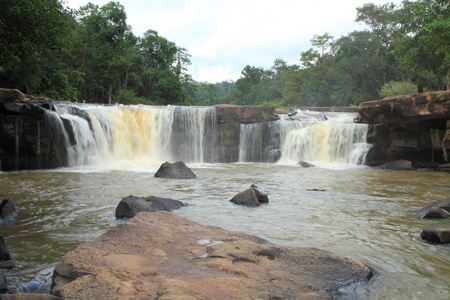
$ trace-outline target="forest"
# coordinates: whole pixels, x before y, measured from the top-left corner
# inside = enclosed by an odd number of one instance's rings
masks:
[[[311,36],[311,48],[299,54],[299,64],[289,65],[281,58],[274,59],[273,66],[269,70],[256,66],[245,65],[238,80],[217,83],[195,82],[188,71],[191,56],[188,51],[150,29],[141,37],[135,36],[128,24],[125,8],[118,2],[110,2],[100,7],[91,3],[77,9],[71,9],[58,0],[0,0],[0,87],[18,89],[26,93],[60,100],[77,102],[167,105],[212,105],[224,103],[273,107],[354,106],[364,101],[379,99],[391,95],[450,89],[450,5],[448,0],[431,0],[403,1],[401,5],[390,3],[379,5],[369,3],[357,8],[355,21],[367,25],[369,29],[352,32],[345,36],[335,37],[326,32]]]

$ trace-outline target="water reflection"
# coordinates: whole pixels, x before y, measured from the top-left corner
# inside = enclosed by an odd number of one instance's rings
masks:
[[[428,225],[449,226],[449,220],[419,220],[415,210],[431,202],[442,199],[450,194],[448,173],[375,170],[364,167],[340,168],[305,168],[272,164],[211,164],[191,166],[198,178],[194,180],[174,180],[154,178],[155,169],[127,171],[106,171],[75,169],[64,170],[0,173],[0,196],[12,198],[19,210],[19,216],[9,223],[0,224],[1,232],[13,257],[12,261],[1,265],[15,268],[1,270],[18,291],[49,292],[52,270],[64,254],[93,239],[120,223],[114,217],[114,210],[121,199],[131,194],[138,196],[152,195],[176,199],[190,204],[175,213],[203,224],[223,227],[227,229],[257,235],[279,244],[303,247],[315,247],[356,259],[374,268],[378,273],[373,283],[359,291],[362,299],[450,299],[448,287],[450,283],[450,245],[429,245],[420,239],[420,232]],[[247,188],[255,183],[262,192],[269,193],[270,204],[255,208],[241,207],[228,202],[237,193]],[[307,189],[317,189],[325,191],[311,191]]]

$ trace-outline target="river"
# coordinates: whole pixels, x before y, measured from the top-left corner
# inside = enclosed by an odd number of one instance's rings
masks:
[[[317,166],[313,168],[303,168],[288,159],[288,154],[283,155],[278,163],[193,163],[187,164],[199,178],[187,180],[162,179],[153,177],[160,163],[137,160],[124,160],[110,165],[92,164],[49,170],[0,172],[0,196],[12,198],[20,213],[12,222],[0,223],[1,232],[12,255],[12,260],[1,264],[0,272],[6,276],[14,292],[49,293],[53,269],[66,253],[85,243],[93,240],[109,229],[123,222],[115,219],[115,209],[121,199],[131,194],[137,196],[157,196],[178,199],[190,205],[173,212],[205,225],[212,225],[256,235],[278,244],[300,247],[313,247],[333,252],[362,262],[376,270],[376,275],[368,285],[358,288],[359,299],[450,299],[450,245],[429,244],[421,240],[420,233],[427,225],[449,226],[450,219],[419,219],[416,210],[434,201],[450,196],[450,174],[426,171],[400,171],[378,170],[348,161],[340,161],[326,157],[321,161],[313,161]],[[270,203],[256,208],[248,208],[232,204],[229,199],[246,188],[255,183],[260,191],[268,194]]]

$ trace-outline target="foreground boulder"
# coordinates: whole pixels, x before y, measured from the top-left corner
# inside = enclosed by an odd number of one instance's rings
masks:
[[[253,184],[250,188],[240,193],[233,197],[230,201],[236,204],[254,207],[258,206],[262,203],[268,203],[269,201],[267,194],[264,194],[258,191],[254,185]]]
[[[154,177],[167,178],[196,178],[196,176],[191,169],[189,169],[183,161],[179,161],[174,163],[172,163],[165,161],[160,167],[155,174]]]
[[[8,221],[12,220],[16,215],[17,217],[17,210],[11,198],[0,198],[0,220]]]
[[[418,214],[419,213],[421,218],[446,218],[450,217],[450,197],[449,197],[442,200],[433,202],[426,206],[418,210]]]
[[[7,249],[3,236],[0,235],[0,261],[5,261],[10,260],[10,254],[8,250]]]
[[[153,196],[145,197],[138,197],[131,195],[122,199],[117,207],[115,212],[116,218],[131,218],[135,216],[138,212],[141,212],[170,211],[183,207],[185,204],[180,201],[172,199]]]
[[[128,221],[107,232],[95,241],[88,243],[65,255],[61,262],[55,267],[51,293],[64,299],[239,299],[329,299],[337,295],[353,296],[355,286],[368,282],[372,275],[371,269],[359,262],[324,251],[316,249],[273,245],[260,238],[242,233],[228,231],[222,228],[202,225],[168,212],[143,212]]]
[[[422,231],[421,236],[422,239],[433,243],[437,243],[441,244],[446,243],[450,243],[450,227],[443,227],[429,226]]]

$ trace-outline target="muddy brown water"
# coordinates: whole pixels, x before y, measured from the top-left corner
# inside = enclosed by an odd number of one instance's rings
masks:
[[[123,222],[114,218],[115,208],[121,199],[129,195],[144,196],[154,195],[180,200],[190,205],[174,212],[204,225],[212,225],[256,235],[278,244],[301,247],[314,247],[330,251],[362,262],[373,268],[378,273],[369,284],[358,288],[359,299],[450,299],[450,245],[435,245],[421,241],[420,234],[427,225],[450,226],[450,219],[424,220],[418,218],[417,209],[430,203],[450,196],[450,174],[435,172],[377,170],[360,166],[323,166],[316,168],[303,168],[291,165],[244,163],[190,165],[199,178],[192,180],[177,180],[154,178],[156,167],[126,168],[111,170],[92,167],[62,169],[47,171],[0,172],[0,196],[12,198],[20,213],[12,222],[0,223],[0,233],[4,238],[13,260],[0,264],[0,273],[6,276],[15,292],[27,292],[49,293],[53,268],[66,253],[85,243],[93,240],[109,229]],[[238,206],[228,202],[234,195],[252,185],[256,184],[261,192],[269,194],[270,204],[254,208]]]

